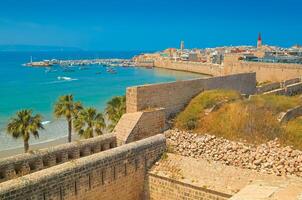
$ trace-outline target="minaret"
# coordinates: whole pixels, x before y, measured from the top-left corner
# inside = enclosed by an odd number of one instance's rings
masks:
[[[262,40],[261,33],[259,33],[258,36],[257,44],[257,48],[261,48],[262,46]]]
[[[180,48],[182,52],[184,49],[184,41],[181,41]]]

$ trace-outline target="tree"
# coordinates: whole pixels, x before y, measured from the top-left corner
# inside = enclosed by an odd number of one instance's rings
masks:
[[[109,131],[112,131],[118,122],[119,120],[126,111],[126,97],[124,96],[115,96],[117,97],[113,97],[109,102],[108,100],[105,111],[107,116],[110,121],[110,123],[108,127]]]
[[[93,108],[87,108],[80,111],[77,117],[74,121],[74,128],[78,133],[80,136],[85,138],[85,139],[94,137],[94,133],[96,133],[98,135],[99,135],[103,134],[103,129],[106,127],[104,119],[102,113],[97,113],[97,110]]]
[[[78,113],[83,109],[82,104],[79,102],[74,102],[73,97],[73,95],[66,95],[59,97],[59,98],[55,105],[54,109],[54,113],[56,118],[65,117],[67,121],[68,125],[68,142],[71,142],[72,127],[72,123],[75,118],[76,118]]]
[[[11,119],[7,126],[7,133],[11,135],[16,139],[22,137],[24,142],[24,149],[25,153],[28,152],[29,148],[29,143],[30,135],[32,135],[36,138],[40,137],[39,136],[39,130],[44,128],[42,124],[42,117],[38,114],[33,116],[32,114],[32,110],[22,110],[18,112],[17,112],[15,117]]]

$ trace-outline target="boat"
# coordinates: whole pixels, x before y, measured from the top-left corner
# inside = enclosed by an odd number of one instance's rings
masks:
[[[71,81],[73,79],[69,77],[64,77],[58,76],[57,78],[58,80],[62,80]]]
[[[114,74],[116,73],[116,70],[112,68],[108,68],[105,70],[109,73]]]

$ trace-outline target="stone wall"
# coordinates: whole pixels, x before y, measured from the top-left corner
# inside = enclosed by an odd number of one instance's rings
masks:
[[[284,95],[292,96],[294,95],[301,94],[302,92],[302,82],[298,82],[300,83],[291,84],[293,85],[288,85],[283,87],[283,85],[280,89],[276,89],[268,92],[263,93],[263,94],[267,94]]]
[[[297,106],[297,107],[287,110],[286,112],[280,113],[279,118],[278,120],[282,123],[285,122],[290,121],[290,120],[300,116],[302,116],[302,106]]]
[[[210,75],[214,76],[218,76],[223,75],[223,66],[218,64],[205,63],[197,62],[181,61],[161,60],[155,60],[154,63],[154,67],[169,69],[182,71],[198,73]]]
[[[195,186],[191,184],[184,183],[175,179],[162,176],[150,173],[149,172],[148,177],[146,183],[145,190],[147,199],[152,200],[181,200],[185,199],[196,200],[223,200],[230,199],[231,195],[223,193],[208,189],[205,187],[201,187]]]
[[[256,82],[255,73],[245,73],[241,74],[231,75],[225,76],[190,80],[159,84],[145,85],[127,88],[126,98],[127,108],[127,113],[138,112],[150,108],[165,108],[166,116],[167,117],[176,113],[183,109],[188,102],[195,96],[201,92],[205,90],[216,89],[230,89],[239,91],[240,93],[249,94],[254,94],[256,89]]]
[[[113,131],[117,138],[117,142],[119,146],[128,143],[146,138],[163,132],[165,124],[165,113],[163,109],[155,109],[151,110],[147,110],[142,112],[128,113],[124,114],[118,123]]]
[[[273,83],[269,83],[264,85],[258,86],[257,87],[257,94],[260,94],[274,90],[279,89],[281,86],[280,82],[275,82]]]
[[[276,63],[254,62],[249,62],[227,59],[229,58],[225,57],[224,64],[224,70],[223,74],[233,74],[247,72],[256,72],[256,77],[259,82],[267,81],[280,82],[284,80],[296,78],[300,76],[302,76],[302,65],[300,64],[292,64]]]
[[[66,162],[69,160],[71,160],[86,156],[106,150],[112,148],[116,147],[116,139],[115,135],[111,134],[104,134],[104,135],[93,138],[60,145],[50,148],[38,150],[31,153],[25,153],[10,157],[6,158],[0,160],[0,182],[6,181],[15,178],[38,171]]]
[[[69,200],[73,199],[82,200],[102,199],[111,200],[138,200],[143,198],[144,182],[146,171],[161,155],[166,150],[165,137],[162,135],[157,135],[146,139],[128,144],[112,149],[68,162],[31,174],[2,183],[0,183],[0,199],[5,200],[19,200],[32,199],[30,200],[45,199],[60,200],[65,199]]]

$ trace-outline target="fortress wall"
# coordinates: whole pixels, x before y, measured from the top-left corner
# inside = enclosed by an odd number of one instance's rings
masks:
[[[149,110],[141,112],[129,113],[124,114],[118,123],[113,131],[114,135],[115,133],[117,138],[117,143],[120,147],[120,145],[143,139],[163,132],[165,124],[165,114],[164,109],[152,109],[154,110]]]
[[[245,73],[241,74],[232,75],[216,77],[202,79],[198,79],[159,84],[145,85],[127,88],[126,98],[127,108],[127,113],[138,112],[150,108],[165,108],[166,116],[167,117],[176,113],[183,109],[188,102],[195,96],[201,92],[205,90],[216,89],[230,89],[239,91],[240,93],[249,94],[254,94],[256,89],[256,77],[255,73]]]
[[[284,80],[296,78],[302,76],[302,65],[300,64],[295,64],[275,63],[253,62],[236,61],[229,59],[225,59],[224,64],[224,74],[233,74],[247,72],[256,72],[256,75],[257,81],[262,82],[267,81],[280,82]]]
[[[60,164],[74,159],[86,156],[106,150],[112,148],[116,147],[116,136],[112,134],[104,134],[104,135],[93,138],[60,145],[45,149],[38,150],[30,153],[25,153],[18,155],[6,158],[0,160],[0,182],[2,182],[22,176]]]
[[[223,67],[222,65],[206,63],[197,62],[181,61],[161,60],[155,60],[154,63],[154,67],[169,69],[182,71],[198,73],[210,75],[215,76],[219,76],[223,74]]]
[[[176,179],[165,177],[151,173],[149,172],[145,187],[146,195],[150,200],[178,200],[182,199],[199,200],[223,200],[230,199],[231,195],[211,190],[210,190],[205,187],[199,187],[176,180]]]
[[[73,199],[82,200],[102,199],[111,200],[138,200],[143,198],[144,192],[144,182],[146,170],[159,158],[166,148],[166,143],[164,135],[157,135],[152,137],[125,145],[112,149],[68,162],[19,178],[2,183],[0,183],[0,199],[4,200],[8,200],[12,199],[17,200],[32,199],[30,200],[45,199],[60,200],[65,199],[69,200]]]

